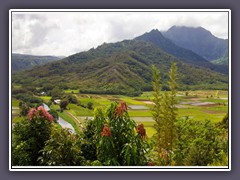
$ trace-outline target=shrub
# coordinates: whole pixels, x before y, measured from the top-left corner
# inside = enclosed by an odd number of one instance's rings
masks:
[[[37,160],[40,155],[39,151],[44,148],[45,143],[50,137],[52,125],[53,117],[41,106],[36,109],[34,108],[30,109],[28,113],[27,119],[21,120],[23,121],[18,122],[13,126],[13,130],[12,132],[13,136],[12,149],[13,150],[12,157],[13,165],[18,166],[24,166],[28,165],[30,166],[35,165],[39,165],[38,161]]]
[[[79,135],[72,134],[67,130],[69,129],[64,129],[54,128],[53,130],[50,138],[46,143],[45,147],[40,151],[42,155],[38,160],[39,160],[41,165],[45,165],[50,166],[50,165],[55,166],[79,166],[84,165],[84,161],[85,161],[84,157],[82,155],[80,145],[81,147],[81,140],[79,136]]]
[[[134,120],[130,119],[127,110],[127,105],[123,102],[118,105],[116,103],[112,103],[110,107],[107,110],[106,114],[100,109],[95,109],[94,123],[96,130],[95,134],[97,141],[97,156],[99,161],[104,165],[119,165],[124,166],[147,165],[147,160],[146,156],[148,145],[146,139],[146,132],[142,124],[137,126]]]
[[[93,103],[92,102],[88,102],[87,104],[87,108],[91,110],[92,108],[93,110]]]

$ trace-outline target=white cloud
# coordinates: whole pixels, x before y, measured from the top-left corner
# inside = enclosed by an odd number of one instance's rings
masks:
[[[220,38],[228,38],[228,18],[227,13],[219,12],[66,12],[30,13],[23,12],[19,13],[13,13],[12,22],[12,52],[41,55],[64,55],[66,56],[95,47],[105,42],[114,42],[126,39],[131,39],[144,33],[156,28],[162,31],[169,29],[172,25],[191,26],[201,26],[210,31],[216,36]]]

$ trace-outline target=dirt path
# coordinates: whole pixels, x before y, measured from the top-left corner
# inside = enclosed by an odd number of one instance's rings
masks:
[[[83,126],[81,122],[79,122],[79,119],[69,112],[67,111],[65,111],[66,113],[67,114],[72,118],[79,128],[81,132],[83,130]]]

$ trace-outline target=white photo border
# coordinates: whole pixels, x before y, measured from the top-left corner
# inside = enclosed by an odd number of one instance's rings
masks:
[[[9,171],[231,171],[231,10],[229,9],[10,9],[9,12]],[[229,139],[228,148],[228,166],[12,166],[12,161],[11,157],[12,151],[11,145],[12,139],[12,96],[11,92],[12,92],[11,86],[12,78],[11,76],[12,72],[11,64],[12,60],[12,13],[34,13],[36,12],[40,13],[53,12],[228,12],[228,36],[229,60],[228,64],[229,68],[228,82],[229,80],[228,89],[228,102],[229,124],[229,129],[228,135]]]

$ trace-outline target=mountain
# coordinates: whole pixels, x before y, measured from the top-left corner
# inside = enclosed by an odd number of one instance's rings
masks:
[[[228,40],[226,39],[221,39],[216,37],[209,31],[201,27],[194,27],[178,26],[174,26],[162,34],[169,39],[177,45],[184,48],[191,50],[196,53],[198,54],[207,60],[211,61],[223,57],[226,52],[228,48]]]
[[[202,57],[192,51],[181,47],[177,45],[167,38],[164,37],[160,31],[156,30],[152,30],[152,31],[146,33],[134,39],[149,42],[150,42],[156,45],[161,49],[166,52],[174,56],[184,62],[189,63],[207,68],[208,68],[215,71],[227,74],[228,72],[228,68],[229,67],[225,66],[214,65]]]
[[[228,49],[223,56],[221,58],[211,61],[212,63],[220,65],[227,65],[228,67],[229,56]]]
[[[48,56],[35,56],[31,55],[19,54],[13,53],[11,59],[12,57],[12,71],[14,72],[16,71],[29,69],[35,66],[41,65],[58,60],[62,59],[64,57]]]
[[[63,88],[78,88],[82,93],[113,94],[138,95],[143,91],[152,90],[152,86],[151,82],[152,72],[151,68],[152,64],[156,65],[161,71],[161,73],[163,88],[166,89],[169,69],[173,61],[177,63],[179,75],[178,77],[179,89],[227,89],[228,85],[228,80],[227,76],[205,68],[191,64],[185,63],[173,56],[165,52],[155,45],[147,42],[135,40],[126,40],[116,43],[105,43],[95,49],[91,49],[88,51],[75,54],[58,61],[46,64],[32,69],[14,73],[12,77],[14,83],[24,86],[44,87],[46,84],[50,84],[54,86],[59,86]]]

